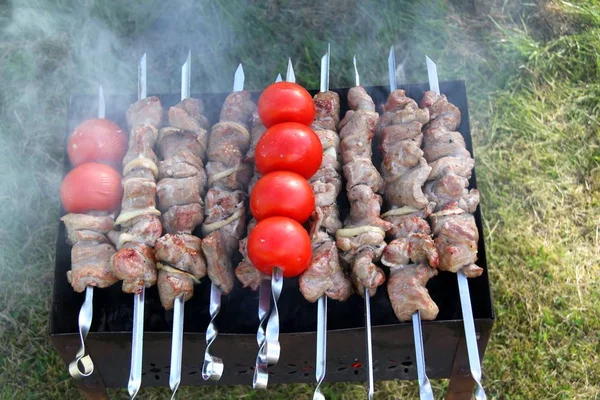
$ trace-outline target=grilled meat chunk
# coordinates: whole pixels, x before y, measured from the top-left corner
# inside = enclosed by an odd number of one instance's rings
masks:
[[[425,286],[429,279],[437,275],[437,271],[424,264],[412,264],[397,268],[391,268],[390,276],[387,287],[390,300],[395,314],[400,321],[408,321],[416,311],[420,311],[422,320],[434,320],[439,312],[438,307],[431,298]]]
[[[163,118],[163,109],[158,97],[153,96],[137,101],[130,106],[126,114],[126,119],[129,127],[134,128],[138,126],[148,125],[156,127],[161,125]]]
[[[60,219],[65,223],[68,243],[72,245],[71,256],[71,270],[67,272],[67,279],[76,292],[83,292],[89,286],[103,288],[110,286],[117,281],[112,271],[110,260],[115,251],[114,247],[108,239],[107,234],[112,228],[113,220],[112,216],[98,215],[76,214],[71,213],[64,216]]]
[[[122,291],[126,293],[140,293],[143,287],[147,288],[152,286],[156,283],[157,277],[156,262],[154,249],[142,243],[135,241],[131,241],[124,244],[113,256],[111,261],[114,274],[118,279],[123,281]]]
[[[180,270],[159,264],[159,268],[157,285],[160,295],[160,300],[163,307],[167,310],[173,309],[174,305],[174,301],[178,296],[183,295],[184,302],[187,301],[193,297],[194,289],[194,280],[191,275]]]

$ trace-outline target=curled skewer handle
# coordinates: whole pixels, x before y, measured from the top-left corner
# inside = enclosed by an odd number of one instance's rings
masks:
[[[133,322],[132,343],[131,364],[130,375],[128,385],[128,392],[131,399],[135,398],[141,386],[142,374],[143,342],[144,319],[145,297],[145,287],[142,287],[141,292],[134,295],[134,311]]]
[[[80,310],[78,320],[80,340],[81,344],[74,360],[69,365],[69,372],[72,377],[76,379],[81,379],[91,375],[94,370],[94,366],[90,356],[86,355],[85,340],[89,332],[93,316],[93,287],[88,286],[86,289],[85,299]]]
[[[372,400],[374,396],[374,382],[373,361],[372,338],[371,310],[370,303],[370,296],[369,289],[365,287],[364,292],[365,316],[366,346],[367,352],[368,385],[368,399]]]
[[[482,373],[475,329],[468,283],[468,279],[460,269],[457,275],[464,325],[467,348],[470,370],[472,376],[476,384],[475,395],[475,400],[486,400],[487,398],[481,382]]]
[[[218,330],[216,325],[215,320],[221,308],[221,291],[217,285],[211,283],[210,305],[209,307],[211,319],[206,332],[206,341],[207,345],[205,353],[202,371],[202,376],[205,381],[209,379],[217,381],[221,378],[224,370],[224,364],[221,358],[214,356],[210,353],[211,346],[216,339],[218,334]]]
[[[271,298],[271,281],[267,279],[262,279],[259,289],[259,305],[258,310],[259,324],[257,332],[257,342],[259,350],[256,360],[253,382],[253,388],[258,389],[265,389],[268,383],[268,372],[266,363],[264,363],[261,357],[261,352],[265,344],[266,336],[266,325],[269,317]]]
[[[175,298],[174,303],[173,328],[171,351],[169,383],[172,393],[171,399],[174,399],[176,393],[181,381],[182,359],[183,332],[184,312],[185,301],[182,294]]]
[[[425,360],[423,339],[420,312],[419,310],[412,315],[413,329],[416,357],[418,377],[419,382],[420,398],[422,400],[434,400],[432,388],[429,380],[426,374],[426,367]]]
[[[326,372],[326,355],[327,333],[327,297],[324,295],[319,298],[317,308],[317,344],[316,376],[317,384],[313,396],[313,400],[326,400],[320,388],[325,378]]]
[[[278,305],[278,301],[282,291],[283,283],[283,271],[278,268],[274,268],[272,274],[271,290],[273,301],[273,305],[266,328],[266,337],[264,345],[260,353],[261,358],[263,362],[269,365],[275,364],[279,361],[280,351],[279,335],[280,327]]]

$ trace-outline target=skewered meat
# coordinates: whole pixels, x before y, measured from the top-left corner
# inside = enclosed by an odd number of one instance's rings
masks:
[[[433,92],[426,92],[420,106],[430,111],[430,121],[424,130],[424,155],[430,162],[437,163],[430,173],[425,189],[425,193],[431,201],[436,203],[435,212],[431,217],[434,238],[436,247],[440,256],[439,269],[454,272],[461,270],[469,277],[478,277],[484,270],[476,265],[477,255],[478,232],[474,217],[470,213],[474,212],[479,202],[479,192],[475,189],[468,190],[469,180],[475,162],[465,147],[465,141],[461,134],[455,131],[460,123],[460,112],[457,107],[449,103],[445,95],[439,95]]]
[[[433,206],[423,192],[423,186],[431,171],[420,147],[423,136],[420,129],[428,120],[428,110],[421,110],[415,101],[409,98],[403,90],[395,90],[389,95],[387,103],[383,107],[384,112],[378,127],[379,144],[383,157],[381,169],[385,182],[385,204],[391,209],[382,217],[394,227],[387,233],[393,238],[383,252],[381,262],[390,268],[390,277],[387,288],[389,297],[397,318],[402,321],[409,320],[415,312],[420,311],[422,320],[435,319],[439,310],[431,298],[425,286],[428,280],[437,274],[436,268],[439,263],[438,251],[432,238],[429,225],[424,218],[429,215]]]
[[[262,280],[271,278],[256,269],[250,260],[247,251],[247,246],[248,236],[251,230],[256,226],[257,222],[253,217],[248,224],[247,229],[247,236],[239,241],[239,250],[242,256],[242,260],[235,269],[235,274],[238,280],[242,283],[243,287],[249,287],[254,291],[258,289]],[[262,135],[266,132],[266,128],[262,123],[256,109],[252,116],[250,133],[251,137],[251,143],[246,153],[245,162],[254,165],[247,192],[249,195],[259,178],[260,180],[261,175],[254,163],[256,147]]]
[[[257,290],[260,284],[263,279],[268,279],[271,278],[256,269],[248,257],[247,248],[248,236],[239,241],[239,250],[243,258],[236,268],[235,270],[235,274],[238,279],[243,285],[243,287],[250,287],[253,291]],[[247,232],[249,236],[250,231],[256,226],[257,222],[253,217],[248,224]]]
[[[157,192],[159,208],[162,212],[163,226],[167,233],[157,241],[155,247],[159,270],[157,283],[162,306],[168,310],[173,308],[175,298],[182,295],[185,302],[193,296],[194,284],[206,275],[206,262],[202,249],[202,240],[190,234],[203,220],[203,197],[206,192],[207,178],[203,163],[206,157],[208,120],[202,114],[204,107],[200,99],[187,98],[169,109],[168,115],[170,127],[162,128],[159,133],[158,146],[163,159],[159,165],[159,179]]]
[[[340,139],[336,132],[339,119],[340,103],[339,94],[328,91],[319,93],[314,96],[316,112],[316,117],[311,127],[320,139],[323,150],[323,158],[319,170],[309,180],[315,196],[315,209],[310,221],[311,229],[312,258],[308,267],[299,279],[300,290],[307,301],[314,302],[324,295],[332,299],[344,301],[352,294],[353,290],[351,282],[340,264],[339,256],[334,237],[335,232],[342,228],[337,203],[337,198],[342,186],[339,161],[340,147]]]
[[[344,228],[336,231],[336,245],[341,252],[340,257],[346,265],[351,266],[351,275],[358,292],[363,294],[366,287],[373,296],[377,287],[384,282],[385,276],[382,270],[373,263],[378,261],[385,247],[385,233],[392,225],[380,219],[381,196],[376,193],[383,188],[383,180],[371,160],[372,153],[371,143],[379,117],[375,111],[375,106],[371,98],[361,86],[350,88],[348,95],[348,101],[351,109],[346,114],[340,124],[341,129],[340,133],[344,175],[347,181],[346,187],[350,204],[350,214],[344,224]]]
[[[65,223],[68,243],[73,246],[71,253],[71,270],[67,272],[67,279],[76,292],[83,292],[89,286],[104,288],[110,286],[118,280],[113,274],[110,263],[110,259],[115,252],[115,248],[109,240],[107,234],[112,228],[114,218],[110,216],[98,215],[76,214],[71,213],[64,216],[60,219]]]
[[[219,121],[212,129],[207,152],[208,156],[207,168],[209,188],[205,201],[206,216],[202,229],[205,236],[201,244],[207,261],[207,271],[212,283],[221,289],[225,295],[233,289],[234,273],[231,263],[231,256],[239,246],[239,241],[244,237],[245,231],[246,212],[244,202],[245,192],[252,170],[244,161],[251,144],[251,138],[248,129],[251,120],[256,110],[256,104],[251,100],[249,91],[241,91],[230,94],[226,99],[222,108]]]
[[[163,112],[159,99],[155,97],[150,97],[132,104],[127,112],[127,120],[131,130],[128,151],[123,161],[123,182],[124,192],[121,211],[115,223],[121,226],[122,230],[117,242],[118,250],[113,256],[111,261],[114,273],[117,278],[123,281],[123,291],[127,293],[139,293],[142,287],[150,287],[156,283],[157,275],[155,256],[153,246],[161,231],[157,217],[161,213],[155,208],[156,180],[158,174],[157,157],[153,150],[158,136],[158,128],[162,122]]]

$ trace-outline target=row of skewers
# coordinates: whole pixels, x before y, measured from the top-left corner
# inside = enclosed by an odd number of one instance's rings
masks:
[[[108,163],[115,165],[122,157],[123,183],[113,178],[107,186],[90,185],[92,191],[112,193],[112,203],[74,206],[81,197],[80,186],[69,198],[69,183],[83,166],[93,164],[92,171],[104,168],[106,160],[91,152],[82,165],[71,156],[87,146],[69,142],[69,154],[75,168],[65,179],[61,193],[68,214],[63,217],[73,249],[69,280],[77,292],[87,291],[79,320],[82,346],[69,370],[74,377],[89,376],[94,368],[83,342],[91,324],[93,287],[104,287],[123,279],[123,291],[135,294],[131,373],[128,388],[131,398],[137,396],[141,383],[144,289],[157,283],[163,307],[174,310],[170,384],[174,397],[180,382],[184,303],[193,296],[193,284],[208,274],[211,281],[210,325],[207,329],[203,378],[218,380],[223,373],[223,361],[209,353],[218,331],[214,320],[219,312],[221,295],[231,292],[235,280],[231,257],[238,247],[244,258],[234,273],[244,286],[260,291],[257,339],[259,347],[253,382],[255,388],[267,387],[269,366],[277,363],[280,354],[278,303],[284,276],[300,275],[300,290],[307,300],[318,303],[317,334],[316,398],[325,398],[319,389],[325,377],[327,298],[343,301],[356,291],[364,296],[369,398],[374,395],[369,298],[386,279],[378,261],[390,269],[387,291],[398,319],[413,321],[421,399],[434,398],[426,373],[420,319],[435,320],[438,310],[424,286],[440,269],[457,272],[472,375],[477,384],[476,399],[485,399],[466,277],[477,277],[483,272],[476,264],[478,233],[472,213],[478,204],[478,191],[466,189],[474,163],[457,128],[461,112],[440,93],[434,64],[428,60],[430,88],[419,105],[396,87],[393,48],[389,57],[390,95],[380,117],[369,94],[361,87],[355,58],[356,85],[348,93],[349,112],[339,121],[340,97],[329,89],[329,52],[322,58],[320,91],[312,101],[313,117],[307,117],[306,101],[299,97],[290,102],[296,113],[287,114],[272,104],[281,104],[281,97],[269,103],[268,87],[256,106],[244,88],[242,65],[236,70],[232,94],[225,100],[218,123],[210,129],[200,100],[190,98],[190,56],[182,68],[181,102],[168,110],[168,127],[163,127],[163,109],[157,97],[146,98],[145,55],[140,63],[138,100],[126,112],[131,134],[124,158],[123,133],[117,129],[114,153]],[[282,136],[280,123],[292,120],[312,127],[318,144],[319,157],[314,156],[316,145],[306,148],[303,161],[290,163],[314,169],[303,176],[308,179],[314,196],[307,217],[312,255],[284,275],[283,259],[263,260],[264,231],[254,219],[246,227],[246,198],[249,194],[253,217],[269,217],[267,182],[277,168],[269,163],[289,154],[291,149],[268,147],[268,138]],[[347,220],[340,221],[336,200],[342,188],[342,173],[351,207]],[[372,139],[383,157],[379,171],[372,161]],[[106,139],[108,130],[89,129],[96,140]],[[286,82],[295,82],[290,60]],[[122,195],[121,210],[116,220],[114,212]],[[191,234],[198,226],[202,231],[202,239]],[[70,138],[85,136],[78,128]],[[104,118],[102,96],[98,116]],[[307,208],[306,202],[293,210]],[[282,253],[291,246],[279,246]]]

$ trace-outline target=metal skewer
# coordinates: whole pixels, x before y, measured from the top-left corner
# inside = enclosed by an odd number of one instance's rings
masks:
[[[71,376],[76,379],[81,379],[90,376],[94,370],[94,365],[90,355],[86,355],[85,340],[90,329],[93,317],[93,296],[94,286],[86,286],[85,299],[81,307],[78,319],[80,342],[81,344],[74,360],[70,363],[68,368]],[[105,119],[105,100],[102,86],[100,84],[98,94],[98,118]]]
[[[475,392],[475,400],[486,400],[487,396],[481,383],[482,372],[476,335],[469,288],[468,279],[464,274],[462,270],[458,270],[457,276],[465,334],[470,371],[476,385]],[[436,64],[430,58],[426,56],[426,61],[430,90],[440,95],[440,90]]]
[[[370,303],[370,296],[369,289],[365,287],[363,293],[364,297],[365,315],[365,328],[366,338],[367,360],[368,382],[368,399],[371,400],[374,396],[374,380],[373,361],[372,338],[371,310]],[[353,61],[355,76],[355,86],[360,86],[360,78],[357,67],[356,55],[353,56]]]
[[[218,335],[218,329],[216,325],[216,318],[221,308],[221,301],[222,293],[219,287],[211,282],[210,304],[209,308],[211,319],[205,337],[207,346],[206,347],[202,371],[202,376],[204,380],[213,380],[218,381],[222,376],[224,369],[224,364],[221,358],[212,355],[210,350]],[[241,62],[234,73],[233,92],[244,91],[245,76]]]
[[[172,394],[171,399],[174,399],[181,381],[182,359],[183,337],[184,313],[185,306],[184,295],[181,294],[174,299],[173,331],[172,336],[169,383]],[[190,97],[191,83],[191,51],[189,51],[186,61],[182,66],[181,73],[181,101]]]
[[[141,386],[142,374],[143,344],[144,317],[145,299],[145,286],[141,286],[139,292],[134,295],[134,309],[132,333],[132,345],[130,375],[128,385],[128,392],[131,399],[135,398]],[[147,89],[146,70],[146,53],[141,58],[138,68],[138,101],[146,98]]]
[[[426,373],[426,368],[421,321],[420,311],[417,310],[412,316],[413,329],[413,333],[415,348],[420,397],[421,400],[433,400],[434,398],[431,385]],[[396,74],[396,67],[394,47],[392,46],[390,49],[388,60],[389,84],[391,93],[397,89]]]
[[[313,396],[313,400],[325,400],[325,397],[321,391],[321,386],[325,378],[326,372],[327,317],[327,297],[324,293],[318,300],[317,309],[317,330],[316,365],[315,371],[317,384]],[[329,76],[330,54],[330,44],[328,44],[328,49],[326,54],[322,56],[321,61],[320,86],[320,91],[325,92],[329,91]]]

